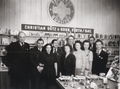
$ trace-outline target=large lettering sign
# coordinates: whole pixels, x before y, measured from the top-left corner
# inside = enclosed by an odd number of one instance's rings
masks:
[[[52,32],[61,32],[66,33],[70,32],[71,33],[77,33],[90,34],[94,34],[94,29],[84,28],[79,28],[67,27],[63,27],[53,26],[39,25],[23,24],[22,23],[21,28],[22,30],[31,31],[39,31]]]

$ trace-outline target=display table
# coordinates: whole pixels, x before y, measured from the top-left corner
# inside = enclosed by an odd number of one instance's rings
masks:
[[[85,84],[87,83],[83,84],[80,82],[86,82],[87,81],[85,78],[85,81],[81,80],[83,81],[80,80],[80,81],[71,80],[73,81],[69,80],[71,81],[66,80],[62,80],[58,78],[57,80],[56,80],[58,84],[61,89],[94,89],[86,86],[90,86],[93,85],[94,87],[94,84],[87,85]],[[98,85],[97,86],[95,89],[118,89],[117,84],[117,82],[113,81],[108,79],[107,83],[103,83],[106,82],[101,78],[97,79],[96,79],[90,82],[93,82]]]

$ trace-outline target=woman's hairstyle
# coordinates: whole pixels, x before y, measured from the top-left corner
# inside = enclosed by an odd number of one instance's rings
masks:
[[[83,41],[82,50],[85,50],[84,45],[85,43],[89,43],[89,48],[88,48],[90,51],[90,44],[89,40],[85,40]]]
[[[51,52],[49,53],[52,53],[53,49],[51,44],[49,43],[47,43],[43,48],[43,52],[46,53],[47,53],[46,48],[47,46],[51,46]]]
[[[57,39],[53,39],[51,43],[52,45],[56,40],[57,42]]]
[[[100,42],[103,46],[103,41],[99,39],[97,39],[95,43],[95,46],[97,42]]]
[[[72,53],[73,49],[72,51],[72,46],[68,44],[67,44],[65,45],[64,46],[64,51],[65,53],[65,48],[67,45],[70,49],[70,53]]]
[[[74,50],[77,51],[76,46],[77,43],[79,43],[81,47],[80,46],[80,50],[82,46],[82,42],[80,40],[76,40],[73,46]]]

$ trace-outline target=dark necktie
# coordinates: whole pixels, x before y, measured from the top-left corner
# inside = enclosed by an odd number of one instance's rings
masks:
[[[21,42],[21,46],[24,46],[24,42]]]

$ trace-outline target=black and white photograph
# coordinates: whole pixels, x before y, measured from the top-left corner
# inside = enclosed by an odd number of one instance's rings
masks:
[[[0,0],[0,89],[120,89],[120,0]]]

